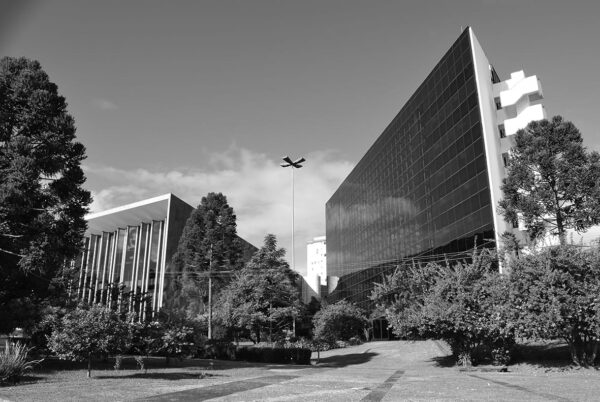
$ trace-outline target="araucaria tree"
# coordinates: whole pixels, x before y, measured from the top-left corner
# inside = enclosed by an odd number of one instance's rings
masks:
[[[229,329],[235,331],[246,331],[257,343],[261,341],[263,335],[269,334],[270,341],[285,328],[290,328],[300,309],[300,303],[296,283],[299,275],[290,269],[288,263],[284,260],[285,250],[277,247],[277,241],[274,235],[270,234],[265,237],[264,244],[253,256],[246,266],[241,270],[223,292],[218,303],[218,317],[220,322]]]
[[[213,294],[217,294],[224,285],[224,278],[218,275],[218,271],[234,271],[240,269],[242,264],[242,250],[237,233],[236,216],[222,193],[211,193],[203,197],[200,204],[192,213],[188,219],[179,242],[177,251],[173,258],[174,271],[180,275],[173,285],[172,303],[173,307],[185,310],[193,316],[204,312],[204,306],[207,302],[208,288],[208,273],[212,275]]]
[[[567,229],[582,231],[600,222],[600,155],[596,152],[590,152],[583,146],[580,132],[571,122],[565,121],[558,115],[549,120],[533,121],[524,129],[518,131],[515,137],[515,144],[511,151],[507,171],[507,175],[502,187],[504,198],[500,203],[500,209],[507,222],[516,223],[521,217],[532,239],[548,232],[559,237],[561,244],[565,244]]]
[[[91,199],[89,192],[82,188],[85,178],[79,163],[85,158],[85,147],[75,140],[75,126],[73,118],[66,112],[67,104],[38,62],[22,58],[7,58],[0,59],[0,306],[0,333],[9,331],[16,326],[24,326],[36,319],[39,308],[52,297],[66,294],[62,278],[69,278],[69,272],[62,272],[67,261],[79,253],[86,224],[84,217]]]

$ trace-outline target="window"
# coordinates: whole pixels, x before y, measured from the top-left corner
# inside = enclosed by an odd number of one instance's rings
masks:
[[[502,155],[503,163],[504,167],[507,167],[509,162],[509,157],[508,153],[503,153]]]
[[[505,128],[503,124],[500,124],[498,127],[500,138],[504,138],[506,137],[506,133]]]
[[[494,98],[494,101],[496,105],[497,110],[498,110],[502,109],[502,105],[499,97],[495,97],[497,98]]]

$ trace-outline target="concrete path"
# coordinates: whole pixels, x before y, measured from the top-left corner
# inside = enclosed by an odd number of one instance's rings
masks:
[[[440,400],[480,401],[485,400],[544,401],[598,400],[600,396],[600,375],[596,372],[551,372],[535,371],[530,373],[514,372],[503,373],[475,371],[463,372],[454,367],[442,367],[439,362],[447,353],[442,344],[431,342],[397,342],[374,342],[355,347],[321,353],[321,362],[314,366],[294,366],[273,368],[262,371],[256,377],[186,390],[144,399],[154,401],[304,401],[394,401],[417,400],[421,401]]]

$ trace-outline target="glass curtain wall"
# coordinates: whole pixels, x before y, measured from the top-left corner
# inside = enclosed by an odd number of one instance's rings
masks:
[[[463,254],[475,245],[494,238],[494,231],[485,152],[469,34],[466,29],[380,136],[326,204],[327,265],[328,275],[340,277],[337,290],[330,297],[331,301],[342,298],[361,303],[362,307],[371,307],[368,298],[374,282],[379,281],[383,273],[391,272],[399,262],[415,259],[452,258]]]

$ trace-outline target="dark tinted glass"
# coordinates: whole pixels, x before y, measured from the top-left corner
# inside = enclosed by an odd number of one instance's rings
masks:
[[[464,257],[464,252],[473,247],[476,242],[480,244],[493,239],[493,225],[483,140],[471,49],[468,31],[466,29],[326,204],[327,263],[328,275],[339,276],[338,288],[329,298],[333,301],[344,297],[364,305],[372,288],[372,283],[380,279],[383,272],[390,272],[401,260]]]

